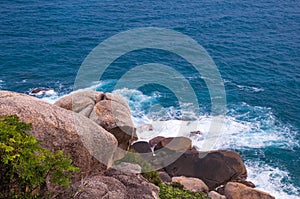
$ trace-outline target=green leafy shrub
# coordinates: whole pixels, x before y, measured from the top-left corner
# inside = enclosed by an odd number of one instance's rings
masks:
[[[73,173],[79,170],[77,167],[72,166],[72,162],[70,158],[65,155],[60,151],[52,152],[40,146],[41,142],[37,141],[35,137],[28,134],[29,130],[31,129],[31,125],[20,122],[17,116],[5,116],[0,118],[0,161],[0,198],[44,198],[51,195],[46,192],[46,180],[49,180],[53,185],[57,185],[63,187],[70,187],[70,179]]]
[[[206,199],[208,198],[206,194],[204,194],[197,192],[192,192],[182,187],[175,184],[174,185],[172,184],[169,185],[161,183],[159,187],[160,187],[159,197],[162,199]]]

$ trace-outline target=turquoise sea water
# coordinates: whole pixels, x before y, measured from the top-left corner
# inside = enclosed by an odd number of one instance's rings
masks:
[[[168,28],[190,36],[206,49],[217,65],[225,85],[227,98],[226,133],[222,142],[218,144],[219,148],[238,150],[241,153],[249,169],[249,178],[255,182],[260,189],[268,191],[280,198],[296,198],[300,193],[300,105],[299,101],[300,95],[300,3],[296,1],[218,1],[158,1],[152,2],[143,0],[133,1],[71,1],[67,0],[63,1],[15,1],[1,0],[0,8],[0,88],[29,94],[32,89],[43,87],[52,89],[46,93],[40,93],[38,97],[51,101],[72,91],[77,72],[82,62],[92,49],[106,39],[120,32],[135,28],[148,27]],[[203,79],[190,68],[188,63],[173,54],[159,50],[145,49],[126,54],[115,61],[99,82],[91,82],[92,88],[103,91],[111,91],[122,74],[135,66],[152,62],[166,64],[180,71],[189,81],[195,90],[202,107],[199,113],[190,112],[200,118],[210,117],[210,101],[209,94]],[[122,89],[116,92],[128,98],[135,121],[141,120],[180,119],[180,113],[176,99],[169,90],[155,85],[136,90]],[[161,109],[150,110],[155,104],[161,104]]]

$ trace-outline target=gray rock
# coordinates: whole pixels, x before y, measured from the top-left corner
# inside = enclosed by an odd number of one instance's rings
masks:
[[[127,191],[126,195],[128,199],[158,199],[159,192],[159,188],[153,184],[149,183],[142,175],[138,174],[128,173],[124,173],[120,171],[114,169],[110,169],[104,173],[107,176],[112,177],[118,180],[123,184],[125,185]]]
[[[131,173],[136,174],[141,173],[141,168],[138,164],[134,164],[126,162],[121,162],[120,164],[116,165],[115,165],[112,167],[110,168],[114,168],[113,169],[121,171],[125,173]]]
[[[95,175],[97,176],[88,177],[83,180],[82,181],[77,191],[74,196],[74,199],[123,199],[127,199],[127,194],[125,185],[121,183],[121,182],[114,178],[100,175]]]

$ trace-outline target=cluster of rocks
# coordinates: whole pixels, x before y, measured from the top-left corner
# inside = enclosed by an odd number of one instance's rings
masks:
[[[129,108],[126,102],[119,96],[113,94],[89,91],[76,92],[60,99],[53,105],[36,98],[23,94],[7,91],[0,91],[0,116],[9,115],[17,115],[22,122],[32,124],[31,134],[41,141],[45,148],[60,150],[71,155],[74,165],[81,169],[72,180],[72,187],[69,191],[73,194],[76,199],[95,198],[158,198],[159,188],[147,181],[141,174],[141,169],[138,165],[122,163],[117,166],[112,165],[114,161],[123,158],[127,150],[131,149],[141,154],[144,159],[158,169],[159,178],[165,183],[176,182],[181,184],[188,189],[195,192],[207,193],[210,198],[215,199],[219,198],[238,199],[253,199],[260,198],[273,199],[273,196],[254,188],[254,184],[246,180],[247,170],[239,154],[233,151],[221,150],[205,152],[200,152],[193,148],[191,140],[184,137],[171,138],[157,137],[147,142],[137,141],[136,130],[132,122]],[[52,191],[59,191],[54,187],[48,185],[48,189]],[[177,157],[175,161],[167,162],[174,157]]]
[[[274,197],[267,193],[257,190],[252,182],[246,180],[247,176],[247,170],[240,155],[236,151],[223,150],[219,150],[204,152],[197,151],[192,145],[192,141],[188,138],[184,137],[173,137],[165,138],[160,136],[154,138],[148,142],[142,141],[133,143],[131,148],[142,155],[147,161],[160,168],[159,176],[162,181],[166,183],[175,182],[182,184],[188,190],[195,192],[207,193],[211,199],[258,199],[262,198],[269,199],[273,199]],[[171,163],[166,163],[163,161],[169,158],[167,157],[179,157]],[[144,156],[153,150],[156,156]]]

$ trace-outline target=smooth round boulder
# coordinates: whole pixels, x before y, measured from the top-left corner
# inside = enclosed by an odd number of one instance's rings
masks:
[[[197,178],[185,177],[186,176],[181,176],[179,177],[174,177],[172,178],[172,182],[176,182],[181,184],[182,185],[188,190],[192,191],[193,192],[197,192],[206,193],[208,192],[208,188],[206,184],[201,180]]]
[[[95,173],[103,173],[106,169],[112,165],[114,152],[117,147],[117,141],[115,137],[104,129],[91,120],[80,114],[75,113],[45,102],[34,97],[9,91],[0,91],[0,116],[9,115],[17,115],[21,121],[32,125],[30,133],[42,142],[42,146],[51,150],[61,150],[66,154],[70,154],[73,164],[81,169],[79,173],[75,175],[75,180],[79,180],[83,177]]]
[[[159,149],[165,148],[175,151],[184,151],[188,150],[192,148],[192,142],[189,138],[185,137],[172,137],[164,138],[160,136],[156,139],[155,138],[149,141],[153,144],[153,142],[157,142],[154,148],[154,151],[161,150]]]
[[[276,198],[267,193],[256,189],[252,188],[240,183],[234,182],[230,182],[226,184],[225,189],[225,195],[227,199],[274,199]]]
[[[118,141],[118,146],[124,150],[128,150],[130,145],[133,141],[137,139],[136,130],[133,124],[131,117],[130,109],[128,105],[124,99],[120,96],[114,94],[91,91],[83,90],[85,91],[77,91],[66,96],[58,100],[55,104],[60,107],[79,113],[89,118],[115,136]]]
[[[172,177],[177,176],[182,176],[198,178],[202,180],[209,188],[209,190],[212,190],[219,186],[236,179],[246,179],[247,175],[246,167],[245,166],[240,155],[233,151],[220,150],[207,152],[199,152],[195,150],[189,150],[184,152],[181,156],[172,163],[165,167],[164,168],[167,173]]]

